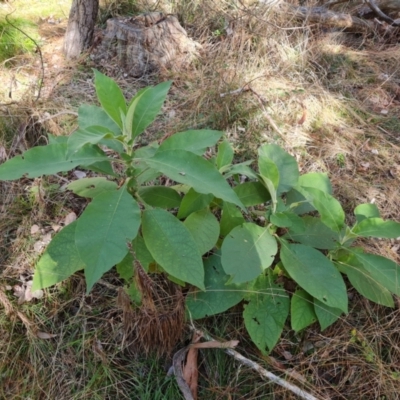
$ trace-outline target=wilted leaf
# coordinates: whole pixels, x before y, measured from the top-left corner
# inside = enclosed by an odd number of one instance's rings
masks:
[[[66,226],[70,224],[76,220],[77,218],[77,216],[75,212],[71,212],[65,217],[64,221],[64,225]]]
[[[51,334],[46,332],[38,331],[37,330],[36,335],[37,337],[41,339],[49,339],[53,338],[57,336],[57,334]]]

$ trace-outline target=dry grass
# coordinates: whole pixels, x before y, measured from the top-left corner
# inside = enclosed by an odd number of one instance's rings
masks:
[[[383,217],[399,220],[400,140],[400,48],[377,37],[336,31],[291,20],[257,3],[246,5],[241,1],[194,1],[177,1],[170,11],[178,14],[190,36],[203,45],[202,57],[185,72],[140,78],[116,77],[128,97],[142,87],[166,78],[174,79],[174,85],[164,109],[165,113],[148,132],[144,142],[182,129],[210,127],[224,130],[236,148],[238,160],[252,158],[261,142],[277,142],[297,158],[302,172],[323,171],[328,173],[333,183],[335,194],[344,206],[349,221],[353,220],[352,211],[357,204],[375,201]],[[72,210],[79,211],[83,204],[72,204],[70,198],[56,194],[48,188],[61,183],[56,178],[44,183],[45,205],[31,194],[37,182],[1,183],[0,194],[0,293],[3,306],[13,308],[0,317],[0,398],[103,399],[107,398],[176,399],[179,395],[173,381],[164,375],[169,363],[150,356],[145,360],[135,353],[135,344],[124,328],[124,315],[114,290],[99,285],[85,298],[83,277],[78,276],[47,291],[44,300],[20,305],[6,286],[18,283],[21,273],[31,273],[36,257],[29,229],[34,223],[46,228]],[[392,310],[372,304],[350,291],[352,309],[347,316],[322,333],[314,326],[299,335],[287,328],[279,344],[269,357],[262,358],[248,339],[238,309],[203,323],[211,332],[226,339],[241,339],[241,351],[292,382],[322,398],[337,399],[397,399],[400,392],[399,304]],[[40,99],[35,102],[41,70],[37,54],[19,56],[11,65],[2,64],[0,72],[4,85],[0,90],[0,102],[14,104],[0,105],[0,145],[10,156],[21,148],[15,145],[15,136],[22,138],[23,147],[42,141],[43,133],[70,134],[77,122],[67,113],[40,123],[46,117],[66,111],[75,111],[80,104],[95,102],[90,59],[84,56],[78,63],[66,63],[60,50],[65,22],[56,28],[41,24],[39,33],[44,39],[42,48],[45,64],[45,76]],[[294,399],[291,393],[262,381],[257,375],[235,364],[224,354],[204,351],[201,355],[201,398],[220,399]],[[370,251],[400,261],[399,242],[375,240],[359,243]],[[38,338],[37,331],[58,335],[48,340]],[[104,4],[112,12],[119,12],[114,1]],[[110,273],[107,280],[117,286],[121,283]],[[220,96],[240,88],[246,89],[237,94]],[[35,21],[39,14],[51,14],[42,9],[31,18]]]

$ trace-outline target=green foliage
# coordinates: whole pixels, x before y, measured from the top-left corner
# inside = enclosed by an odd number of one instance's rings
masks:
[[[67,226],[56,235],[36,265],[33,286],[34,290],[51,286],[67,278],[79,270],[84,270],[88,292],[100,277],[115,265],[134,304],[140,304],[141,294],[135,283],[134,261],[138,261],[150,277],[155,273],[165,273],[165,278],[189,287],[186,302],[188,316],[195,319],[217,314],[243,302],[243,319],[250,337],[263,353],[269,352],[279,340],[289,315],[292,329],[298,332],[317,321],[324,330],[349,310],[345,277],[360,294],[379,304],[393,307],[393,294],[400,295],[400,266],[385,257],[365,253],[362,249],[351,246],[358,237],[396,238],[400,236],[400,223],[382,220],[376,205],[362,204],[355,208],[356,223],[352,226],[346,225],[344,210],[333,196],[330,182],[326,174],[312,173],[300,175],[296,160],[277,145],[265,144],[259,149],[258,160],[233,165],[234,150],[221,132],[212,130],[190,130],[172,135],[161,144],[153,143],[141,148],[136,148],[136,139],[153,121],[161,108],[172,82],[142,89],[128,104],[114,81],[95,70],[95,87],[101,107],[82,105],[79,110],[79,127],[69,138],[49,137],[49,145],[32,149],[0,165],[0,180],[12,180],[24,177],[31,178],[68,171],[78,166],[105,174],[71,182],[67,188],[79,196],[89,198],[90,202],[78,220]],[[295,293],[288,293],[279,283],[283,279],[295,282]],[[169,178],[173,186],[160,186],[158,178],[163,175]],[[209,147],[217,150],[216,155],[208,159],[202,156]]]

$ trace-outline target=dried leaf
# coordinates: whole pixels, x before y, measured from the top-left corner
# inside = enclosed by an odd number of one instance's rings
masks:
[[[57,334],[50,334],[45,332],[39,331],[37,331],[36,334],[37,337],[41,339],[49,339],[53,338],[57,336]]]
[[[198,333],[194,333],[192,341],[193,345],[189,349],[187,354],[186,363],[183,369],[183,377],[189,387],[192,394],[194,400],[198,399],[197,398],[198,384],[198,369],[197,365],[198,355],[198,350],[195,346],[202,336]]]
[[[77,216],[75,212],[71,212],[65,217],[64,224],[66,226],[70,224],[76,220],[77,218]]]
[[[282,351],[282,353],[283,357],[287,360],[291,360],[293,357],[293,356],[290,352],[286,351]]]
[[[40,240],[36,242],[35,241],[34,247],[33,245],[34,250],[36,253],[40,253],[44,248],[44,243]]]
[[[54,225],[51,226],[54,232],[56,232],[56,233],[61,230],[62,227],[59,225],[54,224]]]
[[[33,235],[39,232],[40,230],[39,226],[35,224],[31,226],[31,235]]]
[[[14,285],[13,288],[13,292],[14,296],[19,297],[19,298],[23,296],[25,292],[25,288],[19,285]]]
[[[74,172],[73,170],[73,175],[79,179],[81,179],[87,176],[87,175],[84,171],[76,170]]]
[[[305,122],[307,115],[307,111],[305,107],[303,105],[303,112],[302,116],[298,122],[296,123],[299,125],[305,124],[303,123]]]

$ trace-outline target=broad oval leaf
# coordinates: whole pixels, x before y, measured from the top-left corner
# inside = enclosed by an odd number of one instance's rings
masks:
[[[369,203],[365,203],[367,204],[361,204],[356,207],[354,211],[354,213],[356,217],[358,223],[365,219],[372,218],[380,218],[380,213],[378,208],[375,204]]]
[[[80,257],[79,253],[75,244],[75,233],[77,225],[77,221],[76,220],[62,229],[52,240],[36,266],[33,279],[32,290],[33,291],[49,287],[68,278],[76,272],[85,268],[85,264]]]
[[[107,114],[102,108],[97,106],[91,105],[81,105],[78,110],[78,123],[80,129],[84,129],[93,126],[101,126],[105,128],[116,135],[120,135],[122,133],[121,129]]]
[[[339,234],[333,231],[327,226],[321,222],[319,218],[308,216],[302,218],[304,225],[303,229],[299,230],[295,229],[295,227],[289,227],[289,230],[285,237],[290,239],[295,242],[299,242],[302,244],[312,247],[320,249],[333,249],[337,246],[339,239]]]
[[[198,193],[192,188],[190,188],[183,198],[180,205],[177,217],[181,219],[186,217],[193,212],[198,211],[205,208],[210,204],[214,197],[212,194],[204,194]]]
[[[135,138],[140,134],[153,122],[160,111],[172,83],[172,81],[165,81],[153,87],[147,87],[140,91],[131,101],[126,117],[126,128],[133,139]]]
[[[271,351],[278,341],[284,328],[285,322],[289,313],[289,297],[282,288],[268,281],[268,277],[260,276],[256,281],[253,289],[254,292],[245,297],[249,302],[245,307],[243,314],[245,325],[250,337],[264,355]]]
[[[393,261],[387,258],[378,255],[354,252],[353,255],[363,266],[374,280],[396,295],[400,296],[400,266]]]
[[[24,153],[11,159],[0,165],[0,180],[13,180],[18,179],[26,175],[29,179],[44,175],[48,175],[71,170],[79,165],[84,166],[88,166],[100,161],[106,161],[107,157],[99,148],[90,146],[85,146],[78,150],[68,161],[66,155],[67,147],[67,143],[62,143],[43,146],[39,146],[28,150]]]
[[[203,290],[204,290],[204,272],[202,259],[196,243],[191,234],[184,224],[170,213],[161,209],[145,210],[142,219],[142,232],[145,243],[149,251],[159,265],[169,274],[183,281],[194,285]]]
[[[275,192],[278,194],[277,190],[279,185],[280,177],[279,171],[277,166],[272,160],[265,158],[259,158],[258,163],[260,174],[264,181],[268,180],[269,181],[270,181]],[[271,193],[271,189],[270,186],[267,186],[268,189]]]
[[[179,194],[173,189],[169,187],[161,186],[145,186],[138,189],[139,195],[144,202],[154,207],[158,207],[167,209],[179,207],[181,202],[181,198]]]
[[[342,277],[331,261],[320,252],[311,247],[300,244],[289,244],[282,240],[281,256],[281,260],[285,269],[292,278],[305,290],[311,295],[331,307],[338,308],[347,313],[348,301],[346,287]]]
[[[312,203],[315,208],[319,213],[321,217],[321,221],[330,228],[334,231],[340,233],[344,225],[345,218],[345,214],[338,200],[337,200],[331,195],[326,193],[321,190],[314,188],[304,187],[303,190],[307,193],[312,196]]]
[[[193,213],[188,216],[184,222],[185,227],[189,230],[198,246],[201,255],[205,254],[213,248],[217,242],[219,237],[220,229],[218,221],[214,215],[208,209],[204,209]]]
[[[271,199],[271,197],[267,189],[259,182],[245,182],[234,187],[234,190],[237,195],[242,203],[247,207],[262,204]]]
[[[286,198],[286,205],[292,205],[297,204],[296,206],[290,208],[293,208],[295,213],[301,215],[315,210],[310,201],[302,194],[295,188],[309,187],[318,189],[328,194],[332,194],[332,186],[330,181],[326,173],[321,173],[311,172],[300,176],[298,182],[297,186],[292,189],[287,193]]]
[[[83,178],[72,182],[67,185],[67,189],[70,190],[77,195],[83,197],[92,198],[104,192],[113,190],[117,190],[118,186],[115,182],[110,181],[103,177],[95,177],[91,178]]]
[[[153,257],[149,251],[144,241],[143,237],[139,234],[138,234],[132,243],[133,249],[135,256],[140,263],[143,268],[146,272],[150,270],[149,269],[150,264],[156,263]]]
[[[225,238],[221,248],[222,257],[221,262],[225,272],[232,276],[232,283],[241,283],[253,280],[272,264],[277,250],[277,244],[275,239],[269,232],[267,228],[263,228],[253,223],[245,223],[240,226],[235,227]]]
[[[249,166],[253,163],[253,159],[245,162],[228,166],[226,171],[224,171],[224,177],[227,179],[232,176],[235,175],[243,175],[251,179],[257,180],[258,176],[256,172]]]
[[[125,99],[121,90],[114,80],[106,76],[95,69],[93,69],[95,76],[95,83],[96,93],[99,101],[105,111],[122,130],[123,125],[121,117],[121,112],[126,115],[127,108]]]
[[[198,155],[202,155],[208,147],[212,147],[216,144],[223,134],[223,132],[214,130],[190,130],[182,132],[176,133],[166,139],[160,146],[160,151],[171,150],[184,150],[189,151]]]
[[[315,313],[317,317],[322,331],[324,330],[335,322],[339,319],[342,312],[341,310],[334,308],[329,307],[320,301],[316,299],[314,299],[314,307]]]
[[[207,194],[212,193],[214,196],[235,204],[242,208],[245,208],[235,193],[219,172],[212,164],[201,157],[188,151],[179,150],[168,150],[162,151],[158,150],[154,157],[144,160],[146,164],[169,177],[177,182],[192,186],[194,190],[200,193]]]
[[[316,322],[317,318],[315,313],[314,308],[313,298],[305,291],[299,288],[293,295],[291,302],[291,326],[294,331],[298,332]]]
[[[234,228],[246,222],[241,212],[235,205],[228,202],[224,202],[222,209],[222,215],[220,221],[220,234],[224,237],[230,233]]]
[[[189,312],[190,317],[194,319],[198,319],[221,313],[238,304],[243,298],[246,288],[242,285],[228,285],[229,276],[222,270],[220,254],[216,253],[204,261],[205,279],[205,291],[201,292],[196,290],[189,292],[186,298],[186,306]]]
[[[85,272],[88,292],[102,275],[123,259],[128,251],[127,242],[133,240],[137,235],[140,224],[140,210],[138,204],[127,191],[125,186],[117,191],[111,191],[105,192],[95,197],[85,210],[78,220],[75,236],[75,243],[81,258],[86,265]]]
[[[114,137],[112,133],[106,128],[99,126],[92,126],[84,129],[80,128],[71,134],[68,139],[67,146],[67,158],[70,159],[73,155],[75,153],[86,144],[97,144],[102,141],[106,137]]]
[[[386,221],[381,218],[367,218],[358,223],[351,231],[361,237],[367,237],[390,238],[395,238],[400,237],[400,223],[393,221]]]
[[[233,160],[234,155],[234,151],[231,145],[228,140],[224,139],[218,146],[218,151],[216,161],[216,163],[218,170],[231,164]]]
[[[390,307],[394,306],[393,296],[380,282],[375,280],[371,275],[356,258],[350,256],[348,259],[339,261],[340,268],[344,271],[353,287],[361,294],[368,299],[378,304]]]
[[[294,157],[287,153],[279,146],[275,144],[266,144],[258,149],[259,159],[260,172],[263,176],[264,174],[261,170],[260,161],[262,166],[263,160],[269,160],[273,162],[276,166],[279,173],[279,185],[275,186],[278,195],[287,192],[297,184],[299,177],[299,172],[297,163]],[[267,175],[265,175],[267,178],[272,179]]]

